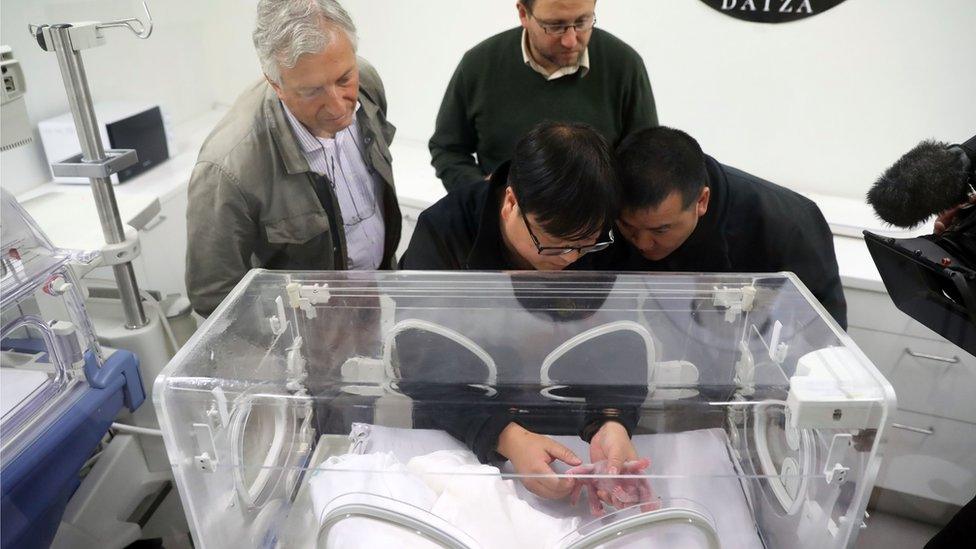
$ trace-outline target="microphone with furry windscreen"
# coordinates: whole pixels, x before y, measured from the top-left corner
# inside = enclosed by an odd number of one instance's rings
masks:
[[[961,145],[952,145],[932,140],[923,141],[903,156],[883,173],[867,194],[867,202],[872,205],[879,218],[892,225],[912,229],[933,215],[966,202],[976,183],[974,173],[976,166],[976,135]]]
[[[970,353],[976,356],[976,193],[970,195],[976,182],[976,140],[976,135],[961,145],[949,145],[933,141],[924,141],[906,154],[887,170],[868,192],[868,200],[880,218],[893,225],[911,228],[923,222],[933,214],[940,213],[941,224],[938,233],[909,238],[891,238],[864,231],[864,240],[890,297],[900,310]]]

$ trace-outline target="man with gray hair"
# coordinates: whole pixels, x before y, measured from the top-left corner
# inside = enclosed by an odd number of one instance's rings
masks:
[[[265,78],[245,91],[204,142],[189,183],[187,271],[188,296],[196,312],[208,316],[251,268],[311,270],[392,268],[400,233],[400,215],[393,180],[389,147],[396,128],[386,120],[386,100],[383,85],[374,68],[356,55],[356,28],[347,13],[336,0],[259,0],[253,41]]]

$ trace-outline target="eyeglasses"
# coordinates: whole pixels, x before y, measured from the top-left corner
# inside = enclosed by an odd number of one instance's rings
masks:
[[[610,246],[614,241],[614,236],[612,228],[608,234],[609,240],[604,242],[598,242],[592,245],[584,246],[542,246],[539,240],[532,230],[526,215],[520,206],[519,209],[520,214],[525,224],[529,234],[540,255],[547,256],[559,256],[568,254],[573,252],[577,252],[582,255],[603,250]]]
[[[542,28],[547,35],[556,36],[562,36],[572,27],[578,34],[589,30],[595,26],[596,18],[592,17],[570,24],[561,24],[545,23],[534,16],[531,12],[527,12],[529,16],[536,20],[538,25]]]

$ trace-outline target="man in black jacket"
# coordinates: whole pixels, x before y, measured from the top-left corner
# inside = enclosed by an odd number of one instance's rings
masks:
[[[617,211],[619,189],[608,144],[600,134],[586,124],[545,122],[536,126],[519,141],[512,161],[503,163],[491,176],[488,186],[482,180],[463,184],[420,214],[410,243],[400,262],[400,269],[437,270],[557,270],[586,267],[578,261],[588,253],[606,248],[613,241],[608,229]]]
[[[715,272],[765,272],[788,271],[794,272],[838,323],[846,330],[846,307],[829,227],[815,203],[792,191],[720,163],[703,153],[698,143],[685,132],[665,127],[639,130],[626,138],[617,151],[617,164],[622,190],[622,210],[616,223],[621,237],[612,248],[591,258],[597,269],[612,270]]]
[[[517,143],[514,158],[494,172],[488,185],[481,180],[462,185],[422,213],[400,265],[401,269],[436,270],[555,270],[586,267],[587,253],[607,248],[613,240],[608,228],[616,216],[619,192],[609,145],[597,131],[582,123],[547,123],[537,125]],[[531,390],[508,383],[499,372],[499,393],[490,405],[471,406],[476,396],[441,386],[432,391],[403,382],[401,386],[414,400],[414,426],[444,429],[470,446],[483,462],[501,456],[510,460],[519,474],[552,475],[551,463],[556,459],[575,466],[582,461],[563,445],[535,431],[542,430],[550,434],[577,433],[590,444],[591,461],[608,461],[610,469],[623,472],[624,463],[638,458],[629,438],[637,421],[636,411],[647,390],[635,395],[625,391],[619,397],[610,395],[605,388],[585,391],[586,406],[565,409],[555,418],[551,401],[539,402],[538,387]],[[575,485],[571,479],[538,477],[524,480],[527,488],[541,497],[556,499],[568,496]],[[541,414],[518,414],[520,409],[539,409]],[[600,498],[610,503],[610,495]]]

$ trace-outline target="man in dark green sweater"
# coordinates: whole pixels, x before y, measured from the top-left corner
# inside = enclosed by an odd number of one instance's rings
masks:
[[[448,86],[438,114],[435,131],[429,143],[433,166],[448,191],[473,180],[484,179],[502,163],[510,159],[516,143],[531,127],[544,120],[583,122],[595,127],[614,147],[632,131],[658,125],[653,93],[643,61],[633,49],[609,33],[595,28],[595,0],[520,0],[517,5],[521,26],[498,34],[477,45],[464,55]]]

